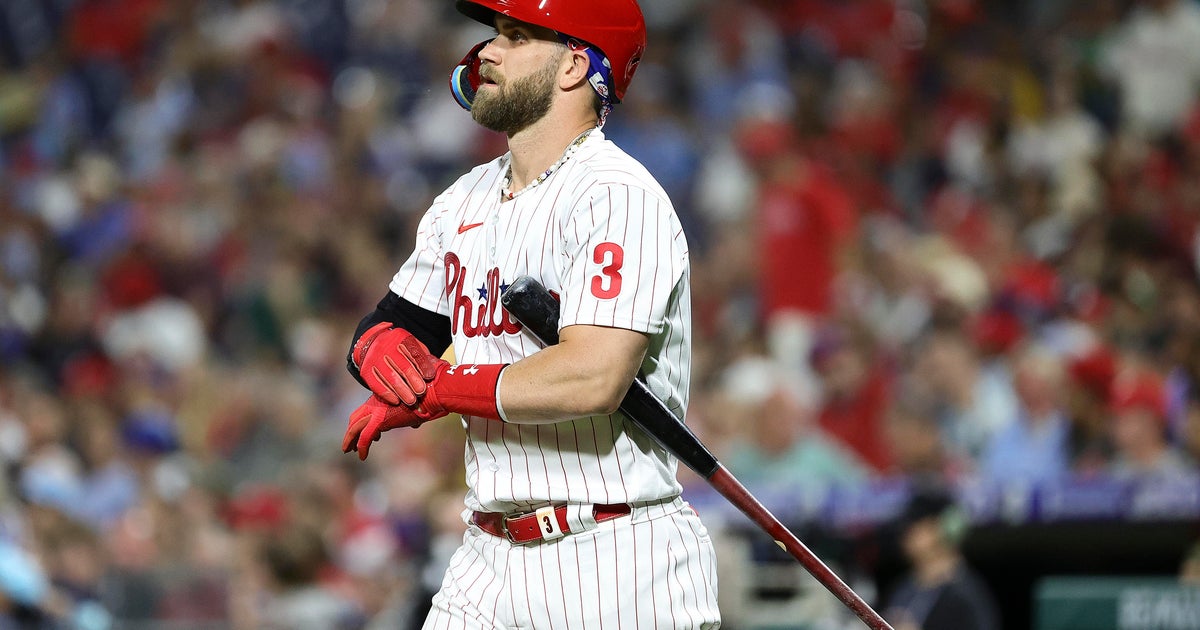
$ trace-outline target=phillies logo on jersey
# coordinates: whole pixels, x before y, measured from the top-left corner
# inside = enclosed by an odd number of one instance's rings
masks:
[[[487,272],[480,287],[466,287],[467,271],[456,254],[450,252],[445,255],[446,283],[447,297],[451,300],[452,314],[452,332],[456,334],[461,330],[466,337],[489,336],[498,336],[504,334],[516,334],[522,330],[522,326],[511,319],[509,313],[500,307],[500,296],[509,285],[501,279],[499,268],[493,268]]]

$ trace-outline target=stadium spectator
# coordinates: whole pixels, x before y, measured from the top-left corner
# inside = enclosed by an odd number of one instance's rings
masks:
[[[1200,80],[1200,54],[1193,44],[1200,35],[1200,10],[1195,3],[1185,0],[1140,0],[1103,49],[1102,64],[1121,88],[1121,109],[1127,131],[1154,139],[1177,129],[1196,98],[1196,90]]]
[[[1091,475],[1103,472],[1111,460],[1113,450],[1110,427],[1111,414],[1109,404],[1112,399],[1112,383],[1117,371],[1117,360],[1112,351],[1100,345],[1071,359],[1068,364],[1067,399],[1066,407],[1071,425],[1069,444],[1072,469],[1078,474]]]
[[[324,541],[316,531],[302,527],[294,527],[273,533],[265,540],[261,548],[262,560],[267,570],[266,586],[270,595],[258,619],[257,627],[302,630],[335,630],[361,627],[362,619],[352,604],[324,583],[330,560]]]
[[[807,390],[815,389],[812,368],[802,360],[812,352],[822,322],[833,313],[835,280],[856,226],[857,216],[850,197],[827,165],[805,156],[790,122],[772,117],[743,119],[735,133],[738,145],[747,162],[758,175],[758,187],[752,222],[756,230],[754,248],[759,254],[757,277],[758,298],[772,356],[802,379],[799,385]]]
[[[1063,478],[1069,472],[1068,445],[1069,422],[1064,413],[1062,395],[1065,375],[1061,360],[1043,348],[1031,345],[1022,349],[1014,364],[1013,382],[1019,403],[1016,417],[1007,422],[986,446],[981,456],[980,469],[986,479],[998,483],[1034,484]]]
[[[947,450],[971,465],[980,459],[987,445],[1017,417],[1018,401],[1011,382],[1011,377],[1003,366],[985,364],[975,343],[960,329],[946,328],[932,331],[917,348],[913,373],[928,389],[934,405],[933,414],[937,420],[937,427]]]
[[[867,340],[842,327],[831,325],[819,332],[810,357],[821,384],[818,422],[823,431],[849,449],[876,474],[888,474],[892,472],[892,458],[886,444],[884,428],[888,403],[892,386],[890,374]]]
[[[1122,375],[1113,382],[1110,407],[1112,418],[1111,428],[1116,451],[1110,469],[1113,474],[1120,478],[1167,480],[1179,478],[1194,471],[1195,467],[1167,439],[1167,399],[1161,378],[1154,374],[1144,372]]]
[[[900,392],[889,405],[885,429],[889,451],[895,463],[894,475],[904,478],[940,478],[950,480],[964,479],[974,471],[974,463],[946,444],[934,405],[922,396],[911,392]]]
[[[932,485],[918,484],[896,523],[901,547],[912,567],[888,595],[884,615],[897,630],[998,630],[1001,626],[999,614],[992,595],[980,576],[967,564],[959,548],[969,526],[968,518],[950,490]]]
[[[739,410],[743,420],[737,435],[726,447],[727,467],[744,483],[753,487],[791,488],[811,496],[817,496],[835,486],[845,489],[857,488],[867,479],[869,469],[854,453],[839,443],[826,437],[817,424],[812,404],[803,400],[791,377],[777,364],[765,358],[746,358],[726,368],[722,381],[722,393]]]

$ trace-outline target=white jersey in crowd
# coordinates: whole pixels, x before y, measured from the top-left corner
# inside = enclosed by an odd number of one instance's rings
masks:
[[[419,225],[415,251],[391,281],[390,290],[422,308],[450,317],[457,363],[512,363],[539,350],[539,344],[500,307],[499,297],[510,282],[523,275],[533,276],[561,299],[561,327],[584,324],[623,328],[650,334],[650,345],[640,369],[652,391],[682,418],[687,402],[690,372],[690,305],[688,246],[670,199],[645,168],[594,130],[568,147],[564,160],[541,181],[507,199],[502,198],[510,157],[506,155],[472,170],[437,197]],[[677,462],[620,413],[543,425],[503,424],[494,420],[466,417],[467,509],[506,513],[553,502],[610,504],[653,501],[678,495]]]

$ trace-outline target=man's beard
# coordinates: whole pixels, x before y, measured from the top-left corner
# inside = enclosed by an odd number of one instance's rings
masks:
[[[554,97],[554,81],[558,64],[553,58],[539,71],[529,76],[495,85],[495,89],[477,92],[470,114],[477,123],[491,130],[504,133],[511,136],[538,121],[548,113]],[[485,77],[488,70],[484,69]]]

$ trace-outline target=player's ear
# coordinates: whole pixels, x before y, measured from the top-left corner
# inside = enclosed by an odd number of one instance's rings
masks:
[[[568,46],[565,52],[560,66],[559,87],[564,90],[570,90],[578,87],[586,83],[589,69],[589,60],[585,51],[574,49]]]

